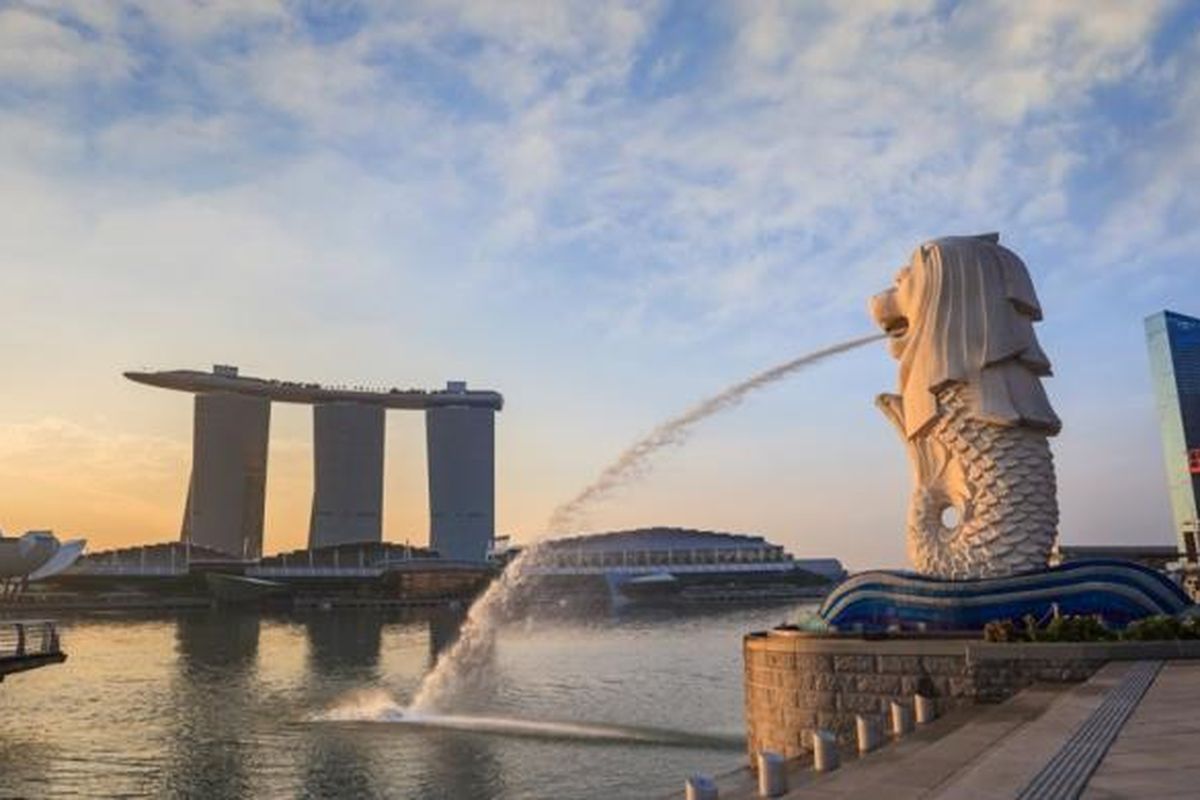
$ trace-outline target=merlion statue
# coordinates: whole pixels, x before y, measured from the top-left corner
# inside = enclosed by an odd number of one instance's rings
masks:
[[[1042,386],[1040,378],[1051,375],[1051,364],[1039,345],[1032,324],[1043,316],[1026,266],[1017,255],[999,244],[998,234],[938,239],[920,246],[897,276],[894,287],[871,298],[871,315],[889,335],[889,350],[899,362],[899,394],[880,394],[876,403],[904,437],[916,481],[906,522],[909,558],[918,572],[942,578],[992,577],[1045,567],[1056,536],[1058,517],[1055,475],[1048,439],[1062,428]]]

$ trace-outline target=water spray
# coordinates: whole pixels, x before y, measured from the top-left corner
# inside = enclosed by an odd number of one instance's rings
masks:
[[[628,448],[593,481],[573,498],[555,509],[549,521],[548,530],[559,532],[568,530],[588,507],[610,496],[614,490],[648,474],[650,458],[665,447],[682,445],[695,425],[716,414],[735,407],[750,393],[773,384],[797,371],[833,356],[884,338],[885,334],[874,334],[851,340],[804,355],[768,369],[729,387],[658,426]],[[412,713],[428,713],[445,710],[450,699],[470,691],[480,681],[491,654],[496,632],[509,613],[512,602],[522,584],[528,579],[537,560],[541,545],[533,542],[524,548],[471,606],[455,643],[440,655],[432,670],[424,678],[409,707]]]
[[[572,499],[556,508],[549,519],[549,531],[566,531],[575,526],[588,507],[605,499],[615,490],[645,476],[648,472],[650,459],[662,448],[684,444],[694,426],[711,416],[736,406],[749,394],[774,383],[801,369],[833,356],[884,338],[883,334],[872,334],[813,352],[768,369],[734,385],[701,402],[682,414],[661,424],[624,451],[587,486]]]

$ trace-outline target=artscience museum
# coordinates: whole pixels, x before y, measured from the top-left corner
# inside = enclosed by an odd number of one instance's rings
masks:
[[[19,537],[7,537],[0,531],[0,601],[15,599],[30,583],[54,576],[69,568],[80,557],[86,545],[86,540],[76,539],[62,542],[50,531],[30,531]]]

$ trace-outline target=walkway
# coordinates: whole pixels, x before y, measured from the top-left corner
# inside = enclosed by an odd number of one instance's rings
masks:
[[[53,623],[42,621],[14,621],[0,620],[0,681],[3,681],[6,675],[66,661],[66,655],[61,650],[57,631]]]
[[[1192,755],[1200,738],[1200,661],[1172,661],[1167,663],[1109,750],[1104,760],[1089,782],[1082,796],[1083,800],[1115,800],[1119,798],[1194,798],[1200,795],[1200,765]]]
[[[789,776],[792,789],[786,798],[823,800],[884,797],[888,800],[1035,800],[1101,800],[1200,797],[1200,765],[1190,755],[1200,737],[1200,661],[1156,662],[1112,662],[1085,683],[1071,687],[1037,685],[1002,704],[957,711],[862,759],[849,759],[839,771],[823,775],[799,768]],[[721,781],[721,799],[756,797],[745,772]]]

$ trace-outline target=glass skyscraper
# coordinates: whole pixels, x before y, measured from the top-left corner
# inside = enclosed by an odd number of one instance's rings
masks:
[[[1156,395],[1163,441],[1170,499],[1181,550],[1185,553],[1187,562],[1196,565],[1198,558],[1197,540],[1200,535],[1200,320],[1164,310],[1147,318],[1145,322],[1152,374]]]

